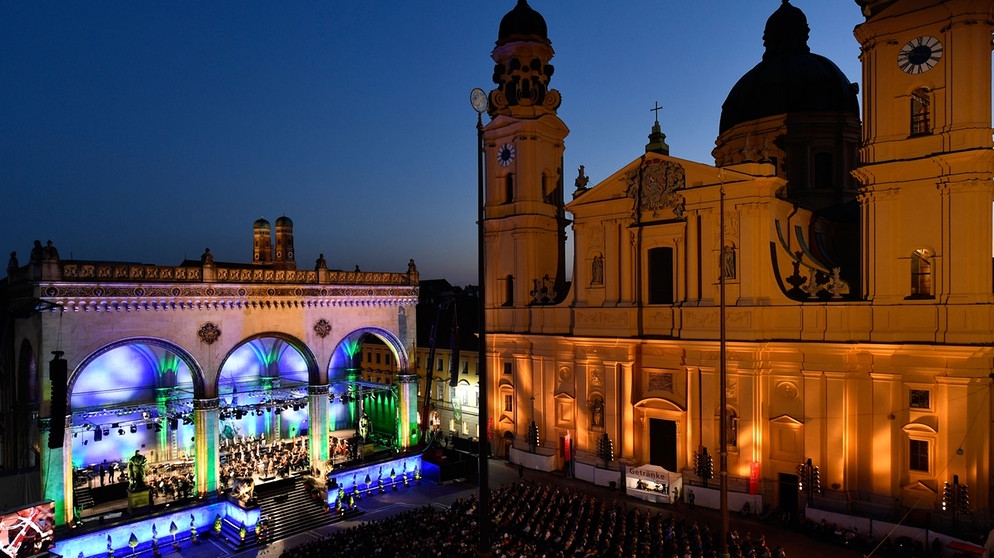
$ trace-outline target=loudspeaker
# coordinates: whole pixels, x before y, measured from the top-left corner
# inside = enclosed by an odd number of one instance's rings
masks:
[[[54,356],[49,365],[49,376],[51,384],[50,413],[50,433],[48,443],[48,448],[53,449],[63,447],[65,432],[65,425],[67,410],[67,384],[68,380],[67,361],[62,358],[64,351],[52,351]]]

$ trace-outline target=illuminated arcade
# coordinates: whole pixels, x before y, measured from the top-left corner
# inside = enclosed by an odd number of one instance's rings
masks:
[[[311,270],[298,270],[292,256],[292,221],[281,216],[274,237],[268,221],[260,219],[253,224],[254,264],[217,263],[208,249],[200,259],[173,267],[111,262],[61,261],[54,246],[37,243],[26,265],[10,264],[4,291],[16,325],[3,345],[4,354],[30,382],[16,389],[38,414],[21,438],[4,438],[5,459],[39,463],[38,484],[27,487],[39,501],[52,503],[48,513],[56,526],[82,527],[128,519],[129,529],[149,531],[136,544],[156,544],[179,524],[187,538],[207,529],[227,530],[236,545],[266,535],[259,507],[266,508],[266,494],[304,484],[299,491],[344,515],[350,510],[338,490],[369,490],[369,485],[400,486],[421,478],[420,457],[414,453],[417,443],[417,377],[408,372],[414,348],[418,276],[413,260],[399,273],[329,270],[322,254]],[[71,555],[89,555],[128,545],[129,539],[102,528],[100,539],[75,540]],[[365,367],[363,346],[373,346],[388,355],[389,366]],[[161,507],[188,506],[186,513],[163,524]],[[353,483],[343,470],[356,471]],[[148,515],[138,527],[132,520]]]

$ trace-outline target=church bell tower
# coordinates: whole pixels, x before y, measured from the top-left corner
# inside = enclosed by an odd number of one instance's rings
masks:
[[[562,161],[567,128],[555,113],[561,102],[559,92],[548,87],[554,69],[550,62],[554,54],[544,18],[523,0],[502,18],[492,58],[495,62],[493,80],[497,87],[490,92],[488,113],[492,120],[484,127],[485,187],[485,272],[487,309],[519,309],[530,305],[556,303],[565,295],[565,219]],[[487,312],[497,321],[487,326],[503,331],[526,330],[527,324],[515,318],[516,312]]]
[[[979,304],[992,302],[992,219],[994,158],[991,124],[991,40],[994,27],[994,0],[856,0],[866,20],[854,29],[861,48],[863,80],[863,142],[860,151],[860,167],[853,173],[860,184],[863,290],[877,306],[918,301],[922,304]],[[947,317],[969,322],[969,316]]]

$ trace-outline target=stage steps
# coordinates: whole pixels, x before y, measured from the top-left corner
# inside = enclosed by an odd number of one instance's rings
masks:
[[[280,490],[269,490],[264,485],[256,489],[256,496],[263,518],[268,518],[268,531],[264,537],[268,540],[278,540],[325,525],[342,519],[342,515],[329,511],[324,497],[315,498],[309,493],[300,477],[295,477],[292,485]]]
[[[92,493],[89,486],[85,484],[74,486],[73,493],[74,491],[74,499],[73,501],[75,506],[82,510],[94,507],[95,503]]]

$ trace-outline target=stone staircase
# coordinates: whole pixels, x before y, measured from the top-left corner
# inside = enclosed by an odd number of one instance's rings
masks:
[[[263,485],[256,488],[255,496],[261,509],[262,517],[268,519],[268,528],[264,536],[266,540],[278,540],[343,519],[341,514],[330,512],[324,498],[313,498],[306,488],[300,477],[295,477],[292,484],[279,484],[270,489]]]

